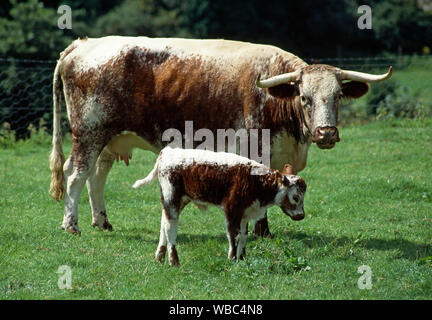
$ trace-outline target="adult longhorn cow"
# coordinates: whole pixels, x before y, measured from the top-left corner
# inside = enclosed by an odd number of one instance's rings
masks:
[[[107,176],[116,157],[120,157],[128,164],[132,148],[137,147],[158,153],[164,146],[162,135],[165,130],[175,128],[184,132],[185,121],[192,120],[195,128],[206,128],[216,133],[217,129],[270,129],[271,143],[271,168],[282,170],[287,163],[286,173],[296,174],[306,166],[308,148],[313,141],[321,148],[332,148],[339,139],[337,127],[338,105],[341,98],[359,98],[369,90],[369,83],[387,79],[391,74],[391,66],[387,74],[377,75],[344,70],[328,65],[309,65],[296,56],[273,46],[223,40],[202,40],[167,38],[127,37],[110,36],[96,39],[78,39],[62,52],[54,72],[53,87],[54,112],[53,131],[53,149],[49,159],[52,176],[50,192],[54,199],[59,200],[66,196],[62,228],[72,233],[78,233],[78,201],[86,180],[93,214],[92,225],[111,230],[107,217],[104,196],[104,188]],[[60,124],[61,89],[63,88],[72,134],[72,152],[66,163],[63,155]],[[269,234],[266,217],[255,224],[255,235]]]

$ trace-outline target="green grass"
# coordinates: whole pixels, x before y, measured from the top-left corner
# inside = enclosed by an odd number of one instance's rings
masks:
[[[396,120],[340,129],[341,141],[333,150],[320,150],[315,146],[311,146],[308,166],[301,174],[309,184],[305,202],[306,219],[293,222],[274,206],[269,213],[269,224],[275,238],[254,240],[250,233],[247,245],[247,259],[236,263],[226,259],[228,246],[223,212],[215,208],[204,214],[191,204],[182,212],[177,246],[182,267],[174,268],[154,262],[154,253],[158,242],[160,218],[159,190],[157,184],[137,190],[130,188],[134,181],[143,178],[152,168],[156,155],[149,152],[136,151],[130,167],[116,163],[110,174],[106,192],[108,215],[115,232],[99,231],[91,227],[91,216],[86,189],[82,194],[79,211],[80,237],[67,234],[60,229],[64,203],[56,203],[48,197],[50,174],[48,166],[49,145],[26,143],[16,144],[14,148],[0,150],[0,299],[432,299],[432,119],[422,121]],[[372,271],[372,290],[360,290],[356,284],[361,275],[356,271],[360,265],[369,265]],[[72,269],[72,290],[59,289],[57,269],[66,264]],[[64,143],[65,154],[70,152],[70,143]]]

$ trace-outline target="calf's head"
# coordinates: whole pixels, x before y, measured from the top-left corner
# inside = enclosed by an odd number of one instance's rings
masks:
[[[306,190],[306,183],[301,177],[293,175],[288,175],[282,174],[281,180],[279,182],[279,191],[276,196],[275,201],[278,206],[282,209],[284,213],[294,220],[299,220],[303,219],[305,215],[304,210],[304,198]]]
[[[317,64],[313,64],[304,67],[293,72],[283,74],[264,80],[257,79],[256,86],[263,88],[269,88],[269,92],[277,92],[279,97],[295,97],[297,102],[301,107],[304,116],[306,133],[312,135],[312,141],[318,145],[321,149],[328,149],[333,148],[336,142],[340,141],[337,127],[338,115],[338,107],[341,99],[346,98],[359,98],[368,92],[369,88],[368,83],[382,81],[390,77],[392,72],[392,67],[390,67],[387,73],[380,75],[374,75],[360,72],[344,70],[329,65]],[[348,79],[350,82],[343,82]]]

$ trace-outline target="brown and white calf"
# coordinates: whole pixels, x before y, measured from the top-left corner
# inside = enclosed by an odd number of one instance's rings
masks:
[[[228,258],[242,259],[245,254],[248,221],[260,219],[266,214],[266,210],[273,205],[277,205],[289,216],[294,220],[300,220],[304,218],[304,211],[303,202],[306,189],[306,182],[301,178],[294,175],[284,175],[257,162],[235,154],[229,153],[166,147],[160,153],[153,169],[146,178],[136,181],[132,187],[136,188],[149,184],[158,178],[161,191],[162,214],[160,238],[156,254],[156,258],[159,262],[163,262],[168,247],[170,265],[180,265],[176,249],[176,240],[180,212],[191,201],[204,208],[209,204],[216,205],[225,211],[229,249]]]

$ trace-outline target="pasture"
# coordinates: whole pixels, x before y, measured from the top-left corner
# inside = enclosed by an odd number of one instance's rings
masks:
[[[254,239],[250,231],[246,248],[247,260],[237,262],[227,261],[228,242],[226,238],[223,212],[215,207],[204,213],[191,204],[184,210],[180,219],[178,247],[181,268],[158,264],[153,257],[159,238],[160,216],[159,189],[156,182],[147,188],[132,190],[131,185],[138,179],[142,179],[152,169],[156,155],[136,149],[130,167],[116,162],[108,178],[106,193],[108,217],[114,228],[114,232],[100,231],[91,227],[91,213],[86,189],[81,196],[79,214],[80,236],[69,235],[60,229],[64,204],[53,201],[48,194],[50,175],[48,160],[50,145],[46,143],[22,142],[0,152],[0,299],[432,299],[432,119],[424,120],[394,120],[340,128],[341,142],[332,150],[320,150],[315,146],[311,147],[306,169],[300,174],[308,184],[305,202],[306,219],[296,222],[291,220],[276,206],[268,214],[270,227],[275,239]],[[59,289],[57,269],[64,264],[72,269],[72,289]],[[370,289],[360,289],[358,267],[367,264],[372,272]],[[63,143],[65,155],[70,153],[70,140]]]

